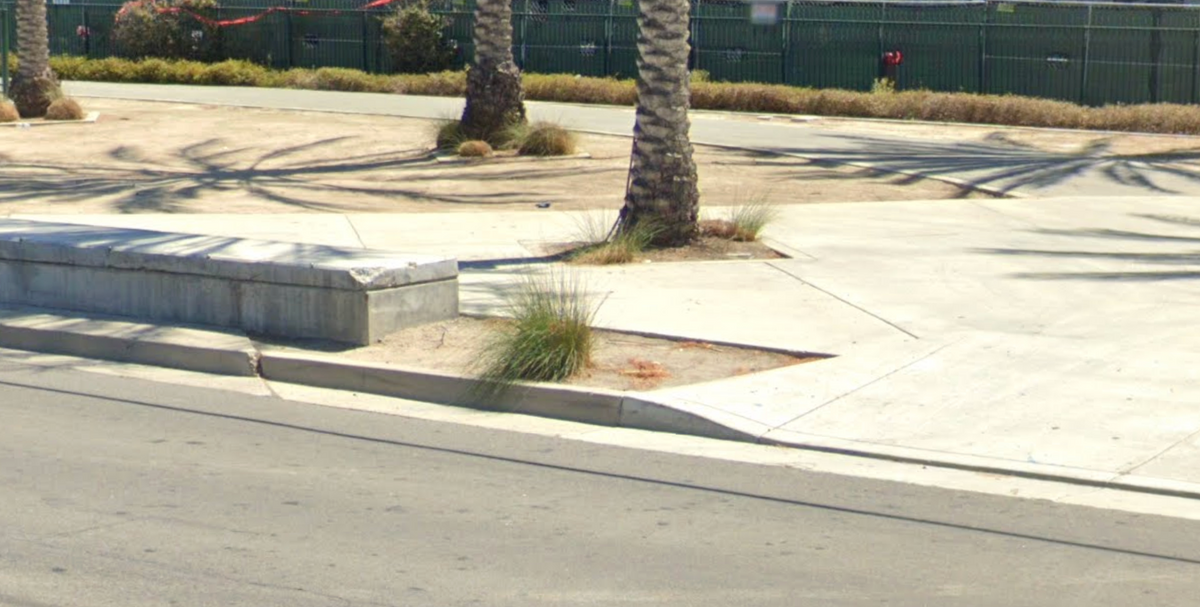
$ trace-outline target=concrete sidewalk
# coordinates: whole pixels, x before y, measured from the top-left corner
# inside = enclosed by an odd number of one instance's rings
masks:
[[[1085,153],[1053,153],[998,141],[972,142],[902,136],[892,133],[855,134],[822,127],[820,121],[795,123],[785,118],[768,122],[730,119],[727,113],[693,111],[691,136],[694,143],[793,155],[838,164],[873,167],[882,170],[943,180],[1005,195],[1022,197],[1075,196],[1200,195],[1200,169],[1168,155],[1119,156],[1104,153],[1103,146]],[[146,100],[398,116],[431,119],[451,118],[461,115],[463,100],[455,98],[259,88],[69,82],[64,89],[73,96]],[[528,110],[533,120],[551,120],[577,130],[630,137],[634,119],[633,108],[537,102],[528,102]],[[1194,145],[1195,138],[1180,138],[1180,147]]]
[[[767,235],[791,260],[652,264],[585,270],[589,286],[608,294],[597,324],[620,329],[834,354],[837,358],[750,376],[655,392],[657,399],[757,440],[895,459],[1077,481],[1200,497],[1200,346],[1191,329],[1200,295],[1200,212],[1193,211],[1200,199],[1150,197],[785,206]],[[454,255],[465,261],[461,292],[464,312],[497,313],[497,292],[539,252],[538,244],[570,239],[575,223],[570,213],[546,212],[339,216],[320,215],[204,216],[137,215],[72,217],[76,222],[288,240]]]

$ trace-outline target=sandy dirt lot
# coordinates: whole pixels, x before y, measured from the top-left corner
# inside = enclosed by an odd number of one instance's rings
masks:
[[[583,136],[580,146],[592,156],[586,159],[497,159],[474,163],[440,163],[431,156],[434,125],[431,121],[384,117],[94,99],[84,99],[85,109],[102,113],[98,123],[0,129],[0,213],[203,213],[408,212],[534,209],[536,204],[549,202],[559,209],[620,208],[626,182],[631,141],[624,137]],[[982,196],[942,182],[878,173],[857,168],[823,166],[805,160],[698,146],[696,152],[704,204],[715,207],[762,200],[779,204],[936,199]]]

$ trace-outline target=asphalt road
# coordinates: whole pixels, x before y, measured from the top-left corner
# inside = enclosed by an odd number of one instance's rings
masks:
[[[888,171],[961,181],[1000,192],[1026,196],[1093,196],[1194,195],[1200,193],[1200,170],[1179,161],[1192,159],[1194,152],[1175,157],[1168,155],[1121,156],[1105,153],[1103,145],[1086,153],[1054,153],[998,142],[959,142],[942,139],[923,139],[883,133],[856,135],[833,129],[822,129],[819,123],[798,126],[785,122],[731,121],[716,113],[692,112],[692,143],[726,146],[778,154],[790,154],[836,164],[866,165]],[[348,112],[433,119],[454,118],[461,113],[463,100],[459,98],[278,89],[112,83],[69,82],[65,88],[71,95],[304,110]],[[533,120],[550,120],[574,129],[630,137],[635,117],[632,108],[536,102],[527,103]],[[1181,139],[1180,148],[1188,147],[1190,139]]]
[[[0,605],[23,607],[267,605],[540,606],[653,604],[726,607],[736,605],[1065,606],[1194,605],[1200,589],[1200,524],[1169,519],[611,447],[90,374],[0,363]]]

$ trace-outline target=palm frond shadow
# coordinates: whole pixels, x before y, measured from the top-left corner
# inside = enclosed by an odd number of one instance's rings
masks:
[[[1200,191],[1200,164],[1193,168],[1184,164],[1200,160],[1200,150],[1188,149],[1165,153],[1145,154],[1113,154],[1107,141],[1095,141],[1076,152],[1050,152],[1003,140],[949,143],[932,141],[883,139],[865,136],[845,135],[838,138],[852,145],[834,149],[817,141],[811,147],[800,145],[783,146],[762,151],[764,155],[779,153],[815,158],[828,163],[872,166],[881,170],[904,173],[919,178],[954,178],[973,188],[984,188],[1006,193],[1022,190],[1040,190],[1063,184],[1087,172],[1089,179],[1100,180],[1100,185],[1121,186],[1163,194],[1185,194]],[[1182,188],[1196,186],[1189,192]]]
[[[458,204],[492,204],[522,200],[528,195],[516,188],[506,189],[500,185],[518,173],[529,175],[519,169],[483,174],[471,173],[471,179],[495,180],[497,187],[484,194],[437,194],[418,182],[451,179],[463,174],[464,167],[436,163],[423,148],[355,155],[318,153],[323,149],[348,139],[336,137],[314,142],[271,150],[249,160],[236,158],[251,150],[244,148],[225,148],[222,140],[213,138],[178,148],[169,159],[145,158],[135,149],[119,145],[112,148],[105,159],[75,163],[2,163],[0,173],[0,210],[6,203],[42,199],[52,202],[79,202],[111,197],[118,212],[180,212],[186,204],[212,193],[239,191],[254,199],[286,205],[297,209],[321,211],[344,210],[344,197],[352,196]],[[389,170],[409,167],[422,169],[424,175],[394,175]]]
[[[1143,231],[1104,229],[1055,230],[1037,230],[1039,234],[1086,240],[1100,244],[1100,248],[1054,250],[1046,249],[1028,249],[994,248],[976,250],[986,254],[1035,258],[1043,260],[1058,259],[1123,262],[1135,265],[1136,269],[1112,271],[1027,272],[1014,274],[1013,277],[1036,280],[1087,280],[1103,282],[1156,282],[1200,279],[1200,248],[1160,251],[1129,251],[1130,243],[1151,243],[1159,246],[1180,245],[1200,245],[1200,218],[1146,214],[1133,214],[1130,216],[1196,229],[1195,236],[1175,233],[1165,234]],[[1105,249],[1104,244],[1116,245]]]

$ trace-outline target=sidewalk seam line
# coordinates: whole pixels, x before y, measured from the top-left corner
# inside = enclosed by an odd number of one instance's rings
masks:
[[[364,249],[368,248],[362,238],[353,222],[348,214],[342,214],[344,220],[345,220],[355,236],[359,244],[360,248]]]
[[[957,342],[952,342],[941,346],[930,352],[916,359],[898,367],[870,381],[838,395],[819,405],[777,426],[776,429],[781,429],[785,426],[812,414],[852,394],[881,381],[930,357],[940,352],[951,345]],[[861,441],[870,444],[880,444],[867,441]]]
[[[908,331],[896,324],[890,321],[824,289],[779,266],[774,262],[768,262],[767,265],[804,284],[822,293],[856,309],[865,314],[880,321],[912,338],[920,340],[921,337]]]
[[[1153,462],[1178,446],[1189,441],[1194,438],[1200,435],[1200,430],[1197,430],[1177,441],[1171,444],[1157,453],[1139,463],[1127,467],[1118,471],[1118,476],[1124,476],[1133,475],[1139,469]]]

